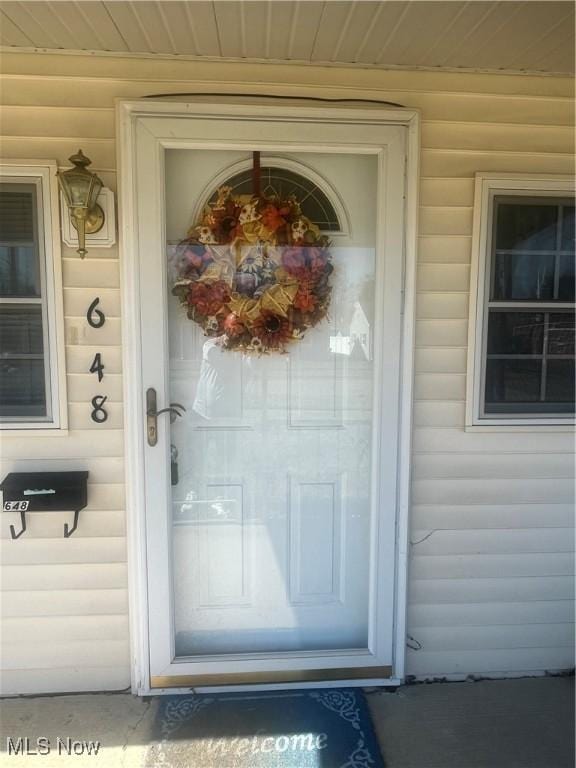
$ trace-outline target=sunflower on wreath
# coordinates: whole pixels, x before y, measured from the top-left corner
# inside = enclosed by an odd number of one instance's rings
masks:
[[[284,199],[255,196],[234,196],[230,187],[222,187],[217,192],[215,202],[208,204],[199,222],[193,226],[178,247],[176,256],[177,276],[172,291],[186,310],[188,317],[200,325],[207,336],[218,337],[223,348],[261,353],[284,352],[289,344],[301,338],[327,315],[331,293],[330,277],[333,269],[328,240],[302,212],[296,197]]]

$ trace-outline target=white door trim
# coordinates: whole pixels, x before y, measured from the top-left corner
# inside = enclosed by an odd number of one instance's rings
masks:
[[[150,693],[145,519],[142,513],[144,506],[144,432],[142,428],[141,399],[140,296],[136,215],[134,208],[135,128],[137,119],[144,116],[183,117],[193,114],[224,120],[253,118],[256,110],[253,105],[158,102],[141,100],[117,103],[117,144],[119,156],[119,197],[121,261],[122,273],[124,408],[129,605],[131,638],[131,683],[133,692],[142,695]],[[401,125],[408,128],[407,148],[404,250],[404,294],[402,324],[398,451],[396,530],[396,573],[394,619],[394,653],[392,682],[396,683],[404,678],[406,611],[408,523],[410,477],[415,290],[420,120],[418,111],[380,107],[375,109],[279,106],[257,106],[258,118],[271,118],[289,121],[332,117],[340,122],[377,125]]]

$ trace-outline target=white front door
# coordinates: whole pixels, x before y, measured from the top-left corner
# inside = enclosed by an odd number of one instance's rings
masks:
[[[140,276],[142,439],[145,485],[150,673],[151,687],[349,679],[389,678],[393,662],[396,497],[403,234],[404,128],[328,119],[316,112],[305,120],[267,117],[228,121],[208,114],[183,118],[141,117],[135,123],[135,198]],[[174,250],[218,187],[227,181],[240,184],[256,150],[261,153],[263,194],[292,192],[331,239],[332,293],[328,317],[288,347],[287,353],[251,354],[223,348],[218,337],[207,337],[170,292],[176,279]],[[168,412],[157,417],[157,435],[147,435],[146,410],[167,408],[173,402],[185,408],[172,424]]]

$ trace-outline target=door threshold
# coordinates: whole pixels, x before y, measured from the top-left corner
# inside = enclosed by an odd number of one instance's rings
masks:
[[[337,688],[360,687],[364,688],[383,687],[391,687],[395,688],[402,685],[402,679],[393,677],[385,678],[362,678],[338,680],[325,680],[309,682],[259,683],[231,685],[206,685],[185,687],[185,686],[176,687],[142,688],[137,693],[141,696],[154,696],[194,694],[239,693],[250,693],[269,692],[287,690],[299,690],[319,688]]]
[[[372,666],[367,667],[330,668],[291,670],[282,670],[262,672],[257,671],[245,672],[158,676],[152,676],[150,682],[151,689],[160,688],[189,687],[197,689],[201,687],[251,685],[261,683],[265,684],[306,683],[318,683],[328,679],[341,680],[387,679],[392,675],[392,666]]]

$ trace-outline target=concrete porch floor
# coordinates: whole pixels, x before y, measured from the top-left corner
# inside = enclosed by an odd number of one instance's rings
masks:
[[[387,768],[574,768],[574,679],[565,677],[455,683],[437,683],[406,686],[394,692],[378,691],[368,693],[368,700]],[[123,693],[5,699],[0,704],[0,762],[3,766],[20,765],[34,760],[33,756],[7,756],[7,740],[27,736],[32,750],[38,737],[46,737],[55,745],[58,738],[102,742],[97,756],[51,754],[36,757],[37,762],[46,768],[97,766],[104,768],[141,768],[159,698],[142,699]]]

